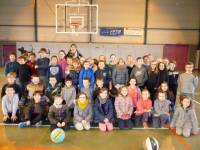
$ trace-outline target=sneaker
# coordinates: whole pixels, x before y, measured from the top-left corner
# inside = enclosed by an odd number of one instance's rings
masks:
[[[40,121],[36,123],[35,126],[38,127],[42,125],[42,121]]]
[[[145,122],[143,122],[143,126],[145,129],[149,128],[148,124]]]
[[[20,128],[24,128],[28,127],[27,123],[26,122],[22,122],[18,124],[19,129]]]

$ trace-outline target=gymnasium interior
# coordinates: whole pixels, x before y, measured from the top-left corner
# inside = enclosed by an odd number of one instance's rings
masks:
[[[166,58],[176,60],[178,72],[183,72],[185,63],[189,61],[193,62],[195,74],[200,75],[200,0],[0,0],[0,88],[6,83],[6,77],[4,73],[4,67],[9,58],[9,53],[14,52],[18,56],[21,54],[20,49],[34,52],[37,54],[41,48],[47,48],[49,57],[58,54],[58,51],[62,49],[68,51],[72,43],[76,43],[78,50],[86,58],[98,58],[99,55],[105,55],[107,62],[111,54],[115,54],[118,58],[122,58],[126,60],[127,55],[132,55],[134,59],[150,54],[156,58]],[[173,131],[161,128],[157,129],[151,128],[147,129],[139,128],[134,128],[130,130],[119,130],[116,126],[113,131],[108,133],[100,132],[97,127],[92,127],[91,131],[77,131],[73,128],[66,132],[65,138],[63,142],[58,144],[53,143],[50,138],[50,133],[48,125],[37,127],[32,127],[24,129],[20,129],[17,125],[6,125],[2,122],[3,114],[0,110],[0,150],[144,150],[144,143],[147,137],[155,137],[159,143],[159,150],[199,150],[200,142],[200,134],[188,138],[176,135]],[[200,82],[195,93],[195,109],[198,121],[200,126]]]

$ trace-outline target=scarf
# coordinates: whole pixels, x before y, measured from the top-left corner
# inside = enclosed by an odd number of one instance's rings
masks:
[[[87,99],[83,102],[78,99],[77,102],[78,105],[81,110],[83,110],[87,107],[89,103],[89,99]]]
[[[106,103],[106,102],[108,98],[109,97],[107,97],[103,99],[99,96],[98,97],[101,105]]]

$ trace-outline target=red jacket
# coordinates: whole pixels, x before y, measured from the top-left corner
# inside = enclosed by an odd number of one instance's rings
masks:
[[[35,62],[27,61],[27,63],[26,63],[31,70],[31,75],[38,75],[37,69],[35,68],[36,62],[35,60]]]
[[[137,87],[133,88],[130,86],[128,88],[130,98],[131,97],[134,109],[135,108],[136,108],[137,103],[140,98],[141,100],[141,93],[140,89],[136,86]]]
[[[137,103],[136,112],[135,111],[136,115],[141,115],[146,112],[151,112],[149,110],[153,109],[152,108],[152,101],[150,99],[146,100],[144,100],[140,99]]]

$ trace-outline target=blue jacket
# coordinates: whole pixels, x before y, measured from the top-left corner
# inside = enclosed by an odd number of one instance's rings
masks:
[[[112,77],[111,76],[111,72],[109,68],[104,68],[103,70],[99,69],[95,72],[95,78],[100,77],[102,77],[104,82],[104,86],[108,88],[109,84],[110,80],[111,82]]]
[[[95,102],[94,110],[95,116],[95,120],[97,120],[99,122],[104,122],[104,119],[107,118],[108,118],[110,122],[112,122],[114,118],[114,110],[112,102],[110,99],[107,99],[106,103],[105,104],[101,104],[99,98],[97,98]]]
[[[19,72],[19,68],[20,64],[16,61],[13,62],[10,62],[6,63],[4,73],[5,71],[5,75],[6,75],[11,72],[15,72],[18,78]]]
[[[38,67],[38,69],[37,67],[38,71],[39,75],[42,76],[46,76],[46,73],[48,69],[50,60],[48,59],[50,58],[44,57],[46,58],[41,58],[37,59],[36,65],[37,63]]]
[[[51,65],[48,67],[47,76],[48,80],[50,76],[55,76],[57,80],[57,84],[58,83],[62,82],[62,70],[60,66],[58,65]]]
[[[90,86],[93,90],[94,89],[95,79],[93,70],[91,68],[87,69],[87,70],[83,68],[84,69],[81,69],[79,76],[79,87],[80,89],[83,88],[83,79],[86,77],[90,78]]]
[[[70,73],[71,78],[72,76],[73,82],[73,86],[76,88],[78,88],[79,82],[79,71],[71,70]]]
[[[172,86],[176,85],[177,87],[178,83],[179,73],[178,71],[173,71],[169,70],[168,72],[169,78],[169,85],[173,85]]]

